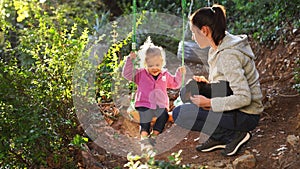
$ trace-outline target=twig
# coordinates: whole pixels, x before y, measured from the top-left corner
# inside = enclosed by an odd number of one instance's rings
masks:
[[[280,76],[282,77],[278,76],[273,76],[264,78],[260,80],[260,82],[261,84],[266,83],[272,81],[280,81],[278,80],[283,81],[293,78],[295,76],[292,74],[289,75],[284,77]]]
[[[114,103],[98,103],[99,106],[114,106]]]
[[[279,96],[284,97],[298,97],[299,95],[299,93],[291,95],[282,94],[278,93]]]

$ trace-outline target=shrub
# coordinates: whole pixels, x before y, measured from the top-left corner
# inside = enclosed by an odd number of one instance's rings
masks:
[[[168,161],[160,160],[155,160],[155,153],[152,151],[148,151],[147,153],[143,153],[141,156],[137,155],[128,154],[127,157],[128,162],[123,166],[126,167],[130,169],[137,169],[142,168],[159,169],[163,168],[176,169],[185,169],[196,168],[203,169],[207,167],[203,166],[193,166],[193,167],[190,165],[181,164],[181,159],[182,161],[181,154],[182,150],[180,150],[176,153],[172,153],[171,156],[168,156]]]
[[[0,113],[1,119],[0,124],[1,128],[0,151],[0,165],[5,168],[39,168],[42,166],[52,168],[74,168],[77,164],[74,154],[69,145],[71,142],[76,143],[73,138],[78,131],[76,129],[78,125],[77,118],[74,111],[72,100],[72,78],[74,65],[78,57],[81,56],[88,39],[88,33],[86,29],[80,32],[75,23],[71,28],[67,25],[59,25],[61,20],[57,20],[38,8],[34,10],[30,7],[32,16],[19,21],[19,23],[10,22],[14,19],[8,18],[0,20],[3,24],[2,29],[5,38],[4,47],[1,53],[6,59],[1,59],[0,64]],[[16,9],[7,1],[8,7],[5,7],[6,13],[12,12]],[[22,1],[26,4],[39,6],[38,2]],[[12,32],[18,36],[12,37]],[[17,38],[17,42],[11,41]]]
[[[228,12],[229,27],[232,32],[237,33],[242,33],[250,35],[256,40],[257,40],[262,44],[267,45],[267,47],[274,48],[280,42],[286,42],[289,38],[286,36],[284,36],[296,28],[299,28],[300,23],[299,19],[293,19],[300,17],[299,7],[299,3],[295,0],[287,1],[278,0],[270,1],[260,1],[238,0],[229,0],[224,2],[224,4],[227,8]]]

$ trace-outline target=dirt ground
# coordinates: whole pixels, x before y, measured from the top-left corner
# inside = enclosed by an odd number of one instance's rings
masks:
[[[295,62],[300,58],[300,38],[298,30],[288,44],[282,44],[273,50],[262,48],[258,45],[252,44],[257,57],[256,64],[260,74],[260,81],[264,97],[263,101],[265,108],[258,126],[252,132],[252,139],[246,145],[242,147],[237,156],[231,157],[223,157],[218,150],[213,152],[205,153],[200,153],[195,150],[195,146],[199,144],[199,141],[195,141],[199,136],[199,132],[189,132],[185,139],[175,146],[171,150],[157,156],[156,159],[169,161],[166,159],[173,152],[177,152],[183,150],[181,154],[182,160],[181,164],[188,164],[205,165],[209,168],[232,168],[232,162],[238,157],[242,155],[246,152],[254,155],[256,160],[256,169],[295,169],[300,167],[300,145],[299,141],[300,133],[300,95],[291,87],[294,83],[293,74],[293,69],[297,66]],[[82,152],[81,168],[107,168],[109,169],[118,167],[123,169],[123,165],[127,162],[126,158],[107,153],[106,151],[91,142],[86,147],[90,150]],[[297,146],[293,147],[286,139],[291,136],[298,137]],[[190,63],[191,68],[197,69],[197,65]],[[136,124],[128,124],[133,126],[136,132]],[[121,127],[121,130],[127,128]]]
[[[300,98],[299,96],[295,97],[285,97],[279,96],[273,99],[277,103],[271,108],[267,109],[264,113],[259,125],[257,127],[252,133],[252,139],[242,148],[237,156],[224,158],[220,153],[220,151],[216,151],[208,153],[200,153],[195,150],[195,146],[200,143],[194,140],[199,136],[199,132],[190,132],[186,139],[179,144],[170,151],[165,153],[160,159],[166,158],[168,156],[173,152],[177,152],[182,149],[183,164],[193,164],[206,165],[210,166],[217,163],[223,163],[221,168],[230,168],[228,164],[232,163],[236,158],[242,155],[247,151],[248,151],[255,155],[256,161],[256,169],[265,169],[276,168],[280,169],[285,168],[299,168],[300,164],[300,151],[288,145],[287,140],[288,135],[294,135],[299,136],[300,132],[299,128]]]

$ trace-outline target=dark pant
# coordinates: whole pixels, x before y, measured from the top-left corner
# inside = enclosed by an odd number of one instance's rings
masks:
[[[136,107],[136,109],[139,113],[140,117],[140,127],[141,127],[140,131],[145,131],[149,134],[150,132],[151,122],[153,118],[153,117],[157,117],[157,118],[153,127],[153,130],[155,130],[161,133],[163,130],[167,121],[169,116],[166,108],[148,109],[150,108],[142,107]]]
[[[248,114],[242,112],[238,110],[227,111],[222,113],[209,111],[200,108],[193,104],[184,104],[177,107],[173,110],[173,118],[176,124],[184,128],[189,129],[193,131],[200,131],[207,134],[212,138],[216,140],[222,141],[225,143],[229,143],[233,138],[236,132],[241,131],[251,131],[257,126],[259,121],[260,115],[256,115]]]

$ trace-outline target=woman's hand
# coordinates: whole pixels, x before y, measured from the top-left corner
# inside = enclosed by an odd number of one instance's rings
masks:
[[[210,110],[211,106],[211,101],[210,99],[205,97],[206,96],[200,95],[193,95],[195,96],[191,96],[190,99],[194,104],[206,110]]]
[[[202,82],[209,83],[209,81],[203,76],[193,76],[193,79],[197,81],[198,82]]]
[[[135,52],[131,51],[129,55],[130,59],[132,59],[132,60],[136,58],[136,56],[137,56]]]

